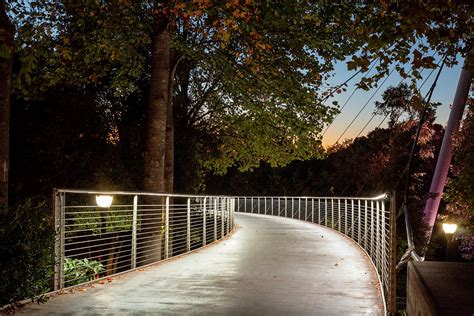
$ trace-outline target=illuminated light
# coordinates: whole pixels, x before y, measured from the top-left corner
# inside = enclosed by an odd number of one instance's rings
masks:
[[[111,206],[113,200],[113,196],[109,195],[100,195],[96,196],[96,202],[98,206],[103,208],[107,208]]]
[[[442,227],[443,227],[444,232],[447,234],[454,234],[457,228],[457,224],[443,223]]]

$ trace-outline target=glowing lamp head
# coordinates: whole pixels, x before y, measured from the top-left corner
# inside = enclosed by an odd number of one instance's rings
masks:
[[[455,233],[455,232],[457,228],[457,224],[443,223],[442,227],[443,227],[444,232],[447,234],[451,234]]]
[[[96,196],[96,202],[98,206],[103,208],[107,208],[111,206],[113,200],[113,196],[109,195],[100,195]]]

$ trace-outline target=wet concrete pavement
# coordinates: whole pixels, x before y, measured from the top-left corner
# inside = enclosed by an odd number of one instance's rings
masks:
[[[292,219],[252,214],[237,214],[236,222],[240,227],[230,238],[194,253],[152,267],[145,270],[128,273],[105,285],[96,284],[94,288],[53,297],[44,305],[28,304],[19,314],[50,315],[171,315],[180,314],[273,315],[383,315],[382,299],[374,270],[366,256],[359,247],[347,238],[325,227]]]

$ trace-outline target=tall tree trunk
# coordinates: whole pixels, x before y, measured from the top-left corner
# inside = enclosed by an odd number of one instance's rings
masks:
[[[166,128],[168,113],[170,62],[170,38],[169,19],[161,15],[159,17],[155,17],[152,50],[152,58],[150,87],[147,120],[147,132],[144,173],[144,190],[148,192],[162,192],[166,191],[164,174],[165,168]]]
[[[152,42],[152,49],[151,72],[147,118],[147,132],[144,173],[144,190],[148,192],[162,193],[166,191],[165,180],[166,129],[168,112],[170,64],[170,21],[167,15],[155,12]],[[143,236],[139,249],[141,264],[151,263],[160,260],[162,255],[162,243],[164,198],[147,197],[144,203],[150,205],[159,205],[159,206],[141,210],[140,214]],[[163,3],[155,3],[155,8],[159,8]]]
[[[173,193],[174,189],[174,128],[173,105],[172,98],[173,94],[174,82],[174,71],[170,71],[169,78],[169,89],[168,93],[169,95],[167,111],[166,136],[165,164],[164,176],[165,178],[165,189],[167,193]]]
[[[0,0],[0,213],[6,213],[8,209],[8,194],[9,172],[9,137],[10,115],[11,80],[11,74],[14,43],[14,35],[15,31],[14,27],[6,13],[6,6],[4,0]]]

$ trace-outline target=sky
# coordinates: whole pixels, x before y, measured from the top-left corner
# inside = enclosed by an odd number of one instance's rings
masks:
[[[455,92],[463,61],[459,56],[457,65],[451,68],[444,67],[441,73],[436,87],[433,93],[431,101],[441,103],[437,110],[437,118],[436,122],[444,126],[446,125],[450,111],[449,107],[453,101]],[[352,120],[368,100],[377,88],[367,91],[361,90],[357,90],[354,95],[347,104],[328,129],[323,138],[323,145],[327,147],[335,143]],[[395,70],[390,77],[375,95],[363,111],[339,141],[341,142],[349,138],[354,138],[362,129],[372,116],[374,109],[375,101],[381,101],[383,92],[390,86],[397,86],[402,79]],[[332,85],[340,84],[349,78],[355,71],[347,71],[347,67],[345,62],[340,62],[335,66],[334,77],[328,82]],[[326,104],[331,104],[335,99],[342,106],[354,90],[354,86],[363,75],[360,74],[353,79],[348,84],[347,91],[342,93],[327,101]],[[365,135],[379,125],[383,121],[383,116],[376,116],[370,124],[366,127],[361,136]],[[429,78],[421,90],[424,97],[430,88],[436,76],[436,70]],[[431,70],[423,70],[422,77],[428,76]],[[386,122],[380,127],[387,127]]]

